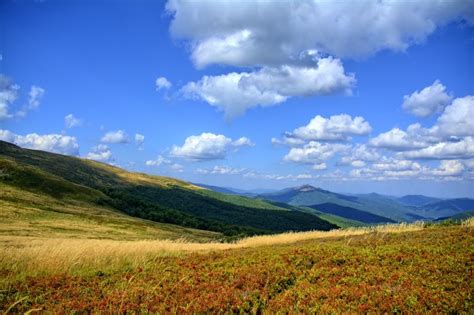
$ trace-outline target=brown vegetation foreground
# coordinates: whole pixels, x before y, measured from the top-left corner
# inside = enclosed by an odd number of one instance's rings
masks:
[[[248,238],[232,244],[216,243],[201,244],[171,241],[131,241],[59,239],[31,240],[19,237],[3,240],[0,255],[0,310],[15,312],[40,310],[52,313],[89,312],[112,313],[141,312],[264,312],[273,313],[277,311],[330,313],[347,312],[469,313],[472,309],[472,258],[474,239],[474,219],[460,225],[450,226],[396,225],[325,232],[288,233],[279,235]]]

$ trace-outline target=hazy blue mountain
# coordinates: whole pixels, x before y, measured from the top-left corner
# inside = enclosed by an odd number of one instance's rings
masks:
[[[328,203],[350,208],[371,213],[375,215],[395,221],[414,221],[421,218],[422,215],[417,213],[414,208],[403,205],[396,201],[391,197],[373,193],[361,195],[346,195],[332,192],[319,188],[314,187],[310,185],[304,185],[302,186],[285,189],[274,193],[260,195],[260,197],[270,200],[287,203],[300,206],[313,206]]]
[[[438,198],[421,195],[406,195],[395,199],[399,202],[405,205],[418,207],[427,204],[443,200],[439,198]]]
[[[341,206],[337,204],[327,203],[322,204],[309,206],[314,209],[341,217],[361,222],[370,224],[383,223],[393,223],[396,221],[384,217],[373,214],[369,212],[363,211],[349,207]]]
[[[216,186],[199,183],[193,183],[194,185],[211,190],[215,192],[223,193],[228,194],[233,194],[238,195],[240,194],[236,192],[230,188]]]
[[[464,198],[457,198],[451,199],[443,200],[423,205],[417,209],[417,213],[423,216],[433,218],[449,217],[465,211],[474,210],[474,199]]]
[[[275,192],[277,190],[267,189],[249,189],[247,190],[238,188],[228,187],[217,186],[199,183],[193,183],[194,185],[211,190],[217,192],[229,194],[239,195],[249,197],[255,197],[259,195],[259,194],[263,194]]]

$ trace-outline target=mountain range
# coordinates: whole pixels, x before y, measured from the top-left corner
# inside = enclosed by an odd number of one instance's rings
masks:
[[[408,195],[400,197],[388,196],[375,193],[365,194],[342,194],[329,191],[309,185],[303,185],[269,193],[261,194],[254,196],[257,198],[291,205],[301,207],[315,211],[334,215],[366,224],[400,222],[410,222],[418,220],[434,220],[440,218],[446,218],[457,215],[460,213],[474,209],[474,199],[464,198],[443,199],[421,195]],[[239,193],[231,188],[226,188],[235,194]]]

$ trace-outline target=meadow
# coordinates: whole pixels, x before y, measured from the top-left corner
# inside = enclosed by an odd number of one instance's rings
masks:
[[[303,312],[338,313],[342,312],[371,313],[472,313],[474,232],[474,219],[458,224],[406,224],[336,230],[277,234],[246,238],[232,243],[137,239],[133,240],[93,239],[70,237],[0,236],[0,310],[9,313],[29,312],[66,313],[156,313],[231,312],[272,313],[279,311],[294,313]]]

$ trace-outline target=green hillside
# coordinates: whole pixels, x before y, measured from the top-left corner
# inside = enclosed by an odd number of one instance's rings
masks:
[[[190,228],[219,232],[229,236],[260,234],[288,231],[327,230],[338,227],[337,226],[308,213],[278,206],[262,200],[256,200],[240,196],[226,195],[206,190],[186,182],[166,177],[152,176],[139,173],[131,173],[116,167],[92,161],[40,151],[23,149],[5,142],[0,142],[0,183],[42,196],[47,196],[68,205],[71,201],[87,203],[92,207],[98,207],[115,210],[132,216],[157,222],[174,224]],[[2,193],[1,198],[5,198]]]

